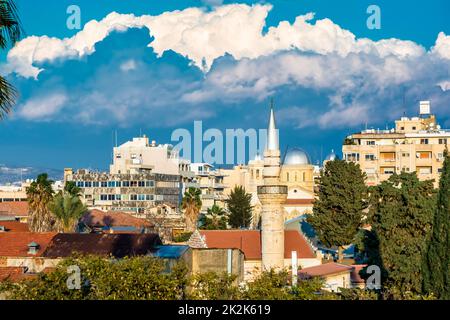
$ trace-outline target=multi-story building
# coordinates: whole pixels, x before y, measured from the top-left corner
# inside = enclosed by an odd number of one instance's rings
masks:
[[[386,180],[394,173],[407,172],[416,172],[420,180],[434,179],[437,187],[443,162],[443,155],[450,139],[450,130],[443,129],[438,125],[435,115],[431,114],[430,101],[421,101],[419,116],[409,118],[404,116],[395,122],[395,128],[388,130],[377,130],[371,129],[350,135],[346,138],[342,149],[344,160],[356,162],[367,175],[367,185],[376,185]]]
[[[65,181],[74,181],[81,190],[83,199],[88,208],[95,208],[108,211],[121,211],[142,214],[159,205],[166,205],[174,209],[178,207],[180,196],[180,177],[176,175],[160,174],[149,172],[129,174],[125,173],[118,174],[93,172],[85,170],[79,170],[74,173],[69,169],[65,169]]]
[[[201,197],[202,201],[202,207],[201,211],[205,213],[209,207],[210,208],[215,205],[222,207],[224,206],[225,196],[224,192],[225,188],[224,181],[224,174],[221,169],[215,170],[213,166],[207,163],[190,163],[190,169],[194,176],[189,182],[184,185],[187,187],[192,187],[199,188],[202,193]]]

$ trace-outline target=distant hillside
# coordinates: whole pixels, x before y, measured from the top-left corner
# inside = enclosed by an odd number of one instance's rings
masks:
[[[52,180],[63,180],[63,170],[52,169],[50,168],[32,167],[28,167],[12,166],[8,165],[0,164],[0,185],[11,184],[15,185],[19,185],[21,181],[28,179],[35,179],[39,173],[47,173]]]

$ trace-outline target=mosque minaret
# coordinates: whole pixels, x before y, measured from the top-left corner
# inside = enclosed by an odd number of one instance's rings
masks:
[[[288,191],[288,186],[280,184],[280,153],[278,132],[276,128],[275,119],[272,100],[271,105],[266,148],[264,152],[263,185],[257,187],[257,194],[261,204],[261,230],[262,252],[262,264],[263,270],[280,269],[284,267],[284,210],[283,206],[286,202]]]

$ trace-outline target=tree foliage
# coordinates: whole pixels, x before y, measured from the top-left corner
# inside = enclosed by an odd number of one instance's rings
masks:
[[[402,173],[398,175],[394,174],[386,181],[377,186],[371,188],[371,202],[369,215],[373,229],[365,235],[370,263],[378,264],[382,270],[382,279],[386,297],[398,299],[422,293],[422,263],[426,250],[426,243],[430,234],[435,203],[435,194],[432,181],[420,181],[415,173]]]
[[[55,219],[48,207],[49,203],[52,201],[54,192],[52,186],[53,181],[48,179],[48,175],[45,173],[38,175],[37,179],[31,183],[29,187],[26,188],[26,192],[29,205],[29,229],[33,232],[45,232],[52,231]]]
[[[201,195],[201,190],[197,188],[190,187],[185,192],[182,200],[181,207],[184,211],[186,220],[187,232],[193,232],[197,227],[198,220],[200,211],[202,206]]]
[[[244,187],[240,186],[236,186],[231,192],[226,201],[227,206],[229,213],[229,225],[233,228],[248,228],[252,220],[252,212],[253,208],[251,204],[251,194],[247,193]]]
[[[87,210],[87,209],[78,196],[71,194],[67,192],[58,192],[53,199],[49,204],[49,208],[55,216],[56,220],[55,228],[60,232],[75,232],[78,221]]]
[[[78,187],[74,181],[67,181],[65,184],[64,188],[64,192],[70,194],[70,195],[79,197],[81,194],[81,188]]]
[[[0,0],[0,49],[5,49],[9,47],[13,47],[16,42],[22,37],[22,29],[20,21],[14,1],[10,0]],[[6,79],[0,76],[0,120],[4,118],[11,110],[17,99],[17,91]]]
[[[217,205],[213,205],[212,207],[207,209],[207,214],[201,216],[200,219],[201,227],[199,228],[206,230],[223,230],[227,229],[227,212],[222,208]]]
[[[367,188],[365,184],[365,175],[361,171],[359,165],[341,160],[337,160],[327,162],[324,169],[320,172],[318,199],[314,202],[313,214],[306,219],[313,227],[320,241],[325,245],[329,247],[337,246],[341,248],[343,246],[351,243],[361,226],[363,218],[363,211],[367,206]]]
[[[450,158],[447,149],[444,154],[445,158],[440,179],[439,190],[437,197],[437,202],[431,235],[427,248],[423,266],[424,290],[433,294],[441,299],[450,300]]]
[[[171,270],[167,269],[164,260],[151,257],[140,257],[126,258],[119,260],[95,256],[76,256],[71,258],[64,259],[52,272],[39,274],[37,278],[25,280],[18,283],[4,282],[0,284],[0,295],[6,295],[6,299],[21,300],[174,300],[184,299],[207,300],[282,300],[302,300],[337,299],[336,295],[321,291],[323,283],[321,279],[303,280],[299,281],[297,286],[291,287],[289,271],[265,271],[253,281],[243,285],[237,283],[236,276],[225,273],[209,272],[189,275],[185,263],[179,261]],[[81,280],[79,289],[69,289],[68,283],[73,273],[68,272],[68,267],[79,266]]]

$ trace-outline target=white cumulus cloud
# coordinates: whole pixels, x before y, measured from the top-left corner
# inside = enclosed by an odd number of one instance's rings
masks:
[[[41,63],[61,59],[76,59],[95,52],[95,44],[105,39],[111,32],[146,27],[153,38],[149,45],[159,57],[169,49],[191,60],[194,65],[207,72],[217,58],[229,54],[237,60],[248,58],[253,59],[279,51],[295,49],[302,51],[323,54],[334,53],[342,57],[355,53],[373,53],[383,58],[392,55],[401,58],[416,57],[425,54],[425,48],[413,42],[394,39],[384,39],[376,42],[365,38],[357,39],[353,33],[340,27],[329,19],[314,20],[314,13],[309,13],[298,16],[292,24],[287,21],[282,21],[276,26],[271,27],[263,34],[267,16],[273,6],[267,4],[263,5],[230,4],[214,7],[211,11],[204,8],[190,8],[163,13],[157,16],[111,13],[100,21],[92,20],[85,25],[83,30],[70,38],[59,39],[46,36],[31,36],[21,41],[8,53],[7,64],[1,67],[3,73],[14,72],[23,76],[36,78],[42,70],[37,66]],[[450,38],[441,33],[434,48],[435,52],[443,57],[450,58],[449,44]]]
[[[51,119],[53,115],[59,112],[63,108],[64,104],[68,101],[68,97],[63,93],[53,93],[47,96],[35,97],[27,101],[20,109],[18,116],[27,120],[36,120],[43,121]]]

